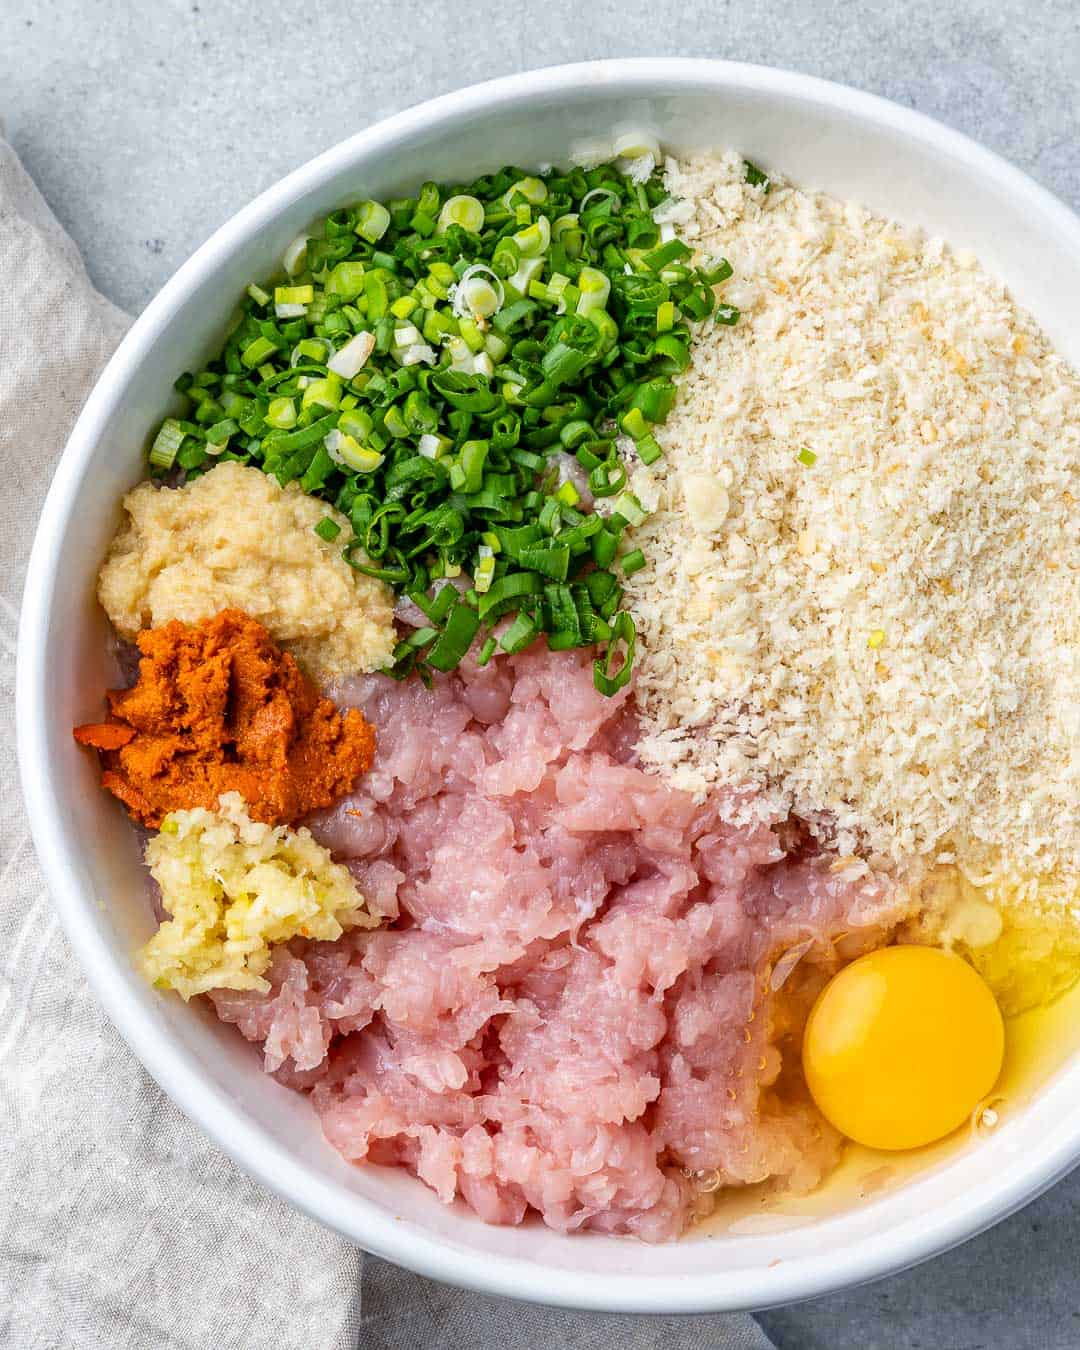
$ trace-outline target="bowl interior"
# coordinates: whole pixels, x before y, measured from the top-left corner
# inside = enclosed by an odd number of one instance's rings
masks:
[[[93,601],[94,579],[125,489],[140,477],[147,434],[170,398],[173,379],[208,354],[244,285],[273,271],[285,245],[315,218],[352,199],[399,195],[426,178],[465,179],[509,161],[527,167],[566,161],[568,145],[631,126],[652,128],[673,153],[732,147],[801,184],[853,199],[974,250],[1037,318],[1067,356],[1080,363],[1080,224],[1026,179],[962,139],[889,105],[807,79],[716,62],[611,62],[521,77],[448,97],[380,125],[295,173],[232,221],[174,279],[141,319],[92,398],[75,432],[46,508],[30,570],[20,658],[20,734],[25,783],[39,850],[70,934],[101,997],[143,1060],[181,1105],[258,1177],[371,1250],[440,1278],[553,1303],[672,1312],[762,1305],[811,1294],[894,1269],[963,1238],[1028,1197],[1071,1164],[1080,1136],[1080,1065],[1071,1055],[1077,1039],[1059,1027],[1044,1086],[987,1141],[955,1143],[904,1166],[905,1183],[868,1191],[853,1163],[810,1204],[761,1217],[751,1203],[675,1245],[660,1249],[594,1236],[562,1237],[534,1225],[508,1231],[486,1227],[463,1209],[443,1207],[424,1186],[396,1170],[350,1167],[326,1144],[306,1103],[261,1074],[254,1050],[202,1010],[146,988],[131,967],[130,954],[152,931],[135,839],[122,813],[98,790],[92,760],[74,747],[69,727],[100,715],[102,687],[115,677],[105,653],[105,624]]]

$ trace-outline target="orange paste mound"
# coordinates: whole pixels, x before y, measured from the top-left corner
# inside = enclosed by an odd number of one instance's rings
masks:
[[[253,819],[271,824],[293,821],[349,792],[359,776],[369,768],[374,752],[374,731],[357,710],[340,711],[318,691],[292,658],[273,643],[265,627],[234,608],[193,626],[176,621],[137,635],[141,656],[138,682],[130,689],[108,691],[110,721],[75,728],[75,740],[99,750],[103,766],[102,785],[118,797],[138,821],[155,828],[170,811],[198,807],[216,809],[221,793],[239,791]]]

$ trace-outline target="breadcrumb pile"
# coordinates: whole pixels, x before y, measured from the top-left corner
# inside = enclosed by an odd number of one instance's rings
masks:
[[[770,191],[746,184],[741,159],[728,157],[667,165],[667,180],[681,232],[705,254],[723,254],[735,268],[723,298],[743,311],[735,328],[705,326],[664,437],[666,461],[634,471],[632,487],[655,512],[636,537],[651,563],[629,583],[644,650],[636,685],[643,712],[642,758],[680,786],[700,793],[714,784],[751,782],[764,792],[752,809],[794,810],[840,849],[891,864],[915,857],[1075,878],[1080,871],[1080,551],[1077,546],[1080,379],[973,256],[848,204],[773,180]]]

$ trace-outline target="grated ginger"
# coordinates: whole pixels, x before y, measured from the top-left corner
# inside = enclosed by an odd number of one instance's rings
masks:
[[[100,602],[120,635],[133,642],[140,631],[176,619],[192,625],[233,607],[261,624],[317,680],[378,670],[390,663],[395,642],[392,592],[388,586],[355,570],[341,555],[353,532],[347,519],[327,504],[303,492],[295,482],[282,489],[271,475],[234,461],[223,461],[201,476],[178,488],[165,488],[143,481],[124,497],[125,521],[111,544],[97,584]],[[314,528],[328,518],[340,531],[332,542],[322,539]]]

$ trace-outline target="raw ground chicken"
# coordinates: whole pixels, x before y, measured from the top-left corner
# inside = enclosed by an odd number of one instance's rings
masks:
[[[349,1160],[406,1165],[448,1202],[460,1196],[488,1222],[518,1223],[532,1208],[557,1230],[585,1228],[669,1239],[710,1206],[717,1186],[778,1178],[796,1188],[812,1187],[836,1157],[838,1139],[781,1071],[780,1020],[798,1022],[797,999],[765,996],[776,956],[809,948],[786,987],[808,998],[840,960],[882,943],[904,907],[898,895],[861,865],[818,854],[793,823],[738,828],[721,823],[716,795],[700,804],[632,763],[637,724],[625,700],[597,695],[588,658],[535,650],[438,679],[433,689],[373,676],[338,684],[334,701],[359,708],[378,728],[377,758],[360,792],[309,822],[316,836],[349,864],[370,906],[393,922],[378,931],[350,933],[335,943],[294,942],[274,955],[269,995],[215,991],[216,1012],[264,1047],[266,1068],[311,1097],[329,1139]]]

